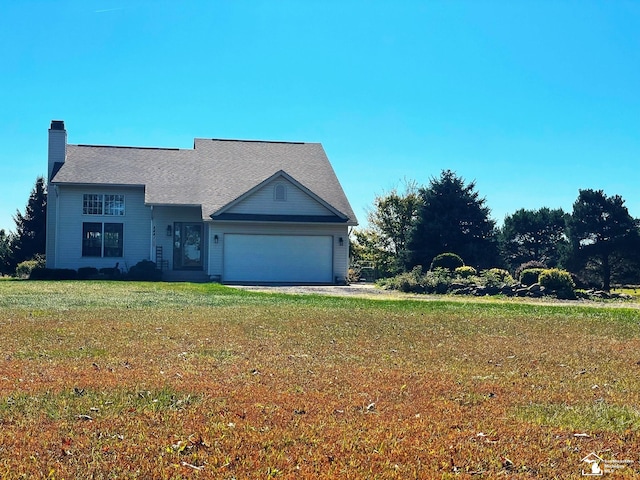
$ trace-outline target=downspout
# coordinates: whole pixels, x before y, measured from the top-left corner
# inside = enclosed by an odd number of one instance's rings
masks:
[[[154,210],[154,206],[152,205],[149,207],[151,208],[150,229],[151,238],[150,245],[150,251],[149,258],[151,261],[155,261],[154,256],[155,233],[154,224],[154,215],[153,217]]]

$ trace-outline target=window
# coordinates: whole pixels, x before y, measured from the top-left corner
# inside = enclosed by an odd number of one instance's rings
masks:
[[[125,213],[125,200],[124,195],[118,194],[83,194],[83,215],[96,215],[123,216]]]
[[[106,215],[123,216],[125,211],[124,204],[124,195],[115,195],[109,194],[104,196],[104,214]]]
[[[279,184],[275,186],[274,191],[274,197],[275,201],[286,201],[286,189],[284,185],[280,184]]]
[[[123,223],[104,223],[104,257],[123,257]]]
[[[94,223],[84,222],[83,227],[82,256],[98,257],[102,256],[102,223]]]
[[[109,223],[83,222],[82,257],[123,257],[123,223]]]
[[[102,195],[96,194],[83,194],[83,214],[90,215],[102,215],[102,204],[103,200]]]

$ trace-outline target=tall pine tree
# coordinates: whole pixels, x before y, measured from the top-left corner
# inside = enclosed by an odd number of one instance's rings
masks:
[[[483,268],[497,266],[498,260],[495,221],[489,217],[490,212],[485,199],[480,197],[475,188],[475,182],[465,183],[464,179],[449,170],[444,170],[439,178],[432,178],[428,187],[420,189],[421,202],[417,220],[408,244],[407,269],[417,265],[428,266],[436,255],[449,252],[459,255],[467,265]]]
[[[579,190],[578,198],[573,205],[573,211],[568,223],[569,229],[569,236],[572,245],[573,267],[577,269],[582,269],[582,273],[594,272],[604,290],[610,290],[612,280],[616,280],[620,276],[625,276],[630,265],[637,263],[637,253],[640,248],[640,237],[638,229],[638,221],[631,217],[624,203],[624,199],[618,195],[608,196],[601,190]]]
[[[14,262],[17,264],[23,261],[32,259],[37,255],[44,255],[46,246],[46,211],[47,197],[46,184],[43,177],[38,177],[34,187],[31,192],[24,215],[18,210],[13,218],[16,225],[16,230],[13,240],[12,250]]]
[[[14,273],[15,267],[13,262],[13,258],[11,250],[12,235],[6,233],[4,229],[0,229],[0,276]]]

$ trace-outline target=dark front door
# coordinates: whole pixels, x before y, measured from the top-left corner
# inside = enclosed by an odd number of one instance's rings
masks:
[[[199,223],[174,222],[174,237],[173,266],[174,270],[202,270],[203,264],[203,225]]]

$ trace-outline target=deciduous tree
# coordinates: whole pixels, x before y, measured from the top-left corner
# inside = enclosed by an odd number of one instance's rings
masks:
[[[388,192],[376,196],[367,216],[368,228],[363,230],[357,230],[353,231],[356,244],[361,247],[360,253],[369,259],[383,275],[397,273],[402,267],[402,258],[404,257],[410,233],[414,226],[421,201],[416,181],[404,180],[404,190],[400,191],[395,188]]]

